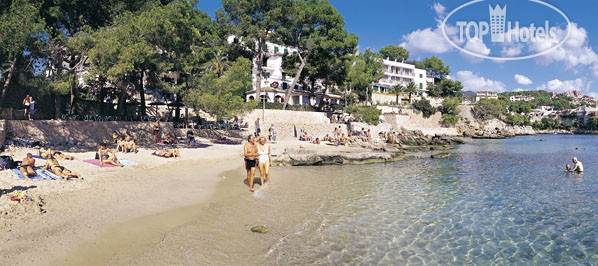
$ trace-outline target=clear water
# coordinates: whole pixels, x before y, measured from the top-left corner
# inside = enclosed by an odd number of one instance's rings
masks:
[[[334,180],[323,198],[321,207],[307,219],[306,226],[277,240],[266,255],[266,262],[272,264],[306,264],[327,265],[350,264],[426,264],[430,265],[447,264],[505,265],[518,264],[587,264],[598,265],[598,136],[575,136],[543,135],[500,140],[477,140],[457,148],[451,159],[415,159],[389,164],[357,166],[327,167],[324,177]],[[564,173],[564,167],[575,156],[584,163],[586,173],[581,176]]]

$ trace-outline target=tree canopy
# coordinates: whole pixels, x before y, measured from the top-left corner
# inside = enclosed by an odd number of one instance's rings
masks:
[[[400,46],[393,45],[389,45],[380,49],[379,53],[384,57],[382,58],[390,58],[391,60],[395,60],[400,62],[405,61],[409,58],[409,51],[408,51],[404,48]]]

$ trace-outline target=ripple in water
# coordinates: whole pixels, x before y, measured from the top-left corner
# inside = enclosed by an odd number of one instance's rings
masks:
[[[334,186],[323,206],[305,228],[280,240],[267,255],[269,261],[276,264],[433,264],[598,264],[598,181],[594,172],[598,170],[598,142],[594,136],[556,136],[542,136],[546,141],[538,142],[535,137],[523,137],[505,140],[481,140],[458,147],[452,159],[417,159],[382,165],[329,167],[326,178],[334,178]],[[584,164],[586,172],[583,176],[569,175],[563,172],[565,164],[576,155]]]

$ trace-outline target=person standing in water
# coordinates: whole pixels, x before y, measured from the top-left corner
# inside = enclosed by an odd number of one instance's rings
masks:
[[[255,169],[257,165],[258,150],[255,144],[255,138],[253,135],[249,135],[247,141],[244,146],[244,158],[245,166],[247,173],[247,179],[250,192],[254,192],[253,182],[255,175]]]
[[[574,166],[571,172],[583,173],[584,171],[584,170],[582,162],[578,161],[576,157],[575,156],[572,160],[574,164]]]
[[[258,166],[260,171],[260,176],[261,186],[266,186],[269,181],[269,170],[272,164],[270,145],[266,144],[267,140],[264,136],[258,137],[258,143],[257,147],[258,151],[258,158],[259,162]]]

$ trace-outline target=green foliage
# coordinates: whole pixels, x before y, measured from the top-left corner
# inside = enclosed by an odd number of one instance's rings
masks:
[[[448,97],[443,99],[441,111],[444,114],[452,114],[457,115],[461,112],[458,108],[461,102],[459,98],[455,97],[452,98]]]
[[[285,109],[287,110],[302,111],[313,111],[313,112],[317,111],[317,108],[311,105],[290,105]],[[266,102],[265,105],[265,109],[283,110],[283,103],[271,102]],[[262,109],[263,107],[263,103],[264,102],[260,103],[257,101],[252,101],[256,103],[257,103],[254,109]]]
[[[453,125],[457,123],[459,121],[460,117],[459,115],[449,114],[443,114],[442,117],[442,123],[446,125]]]
[[[251,85],[251,81],[248,74],[251,70],[251,62],[245,58],[238,58],[230,68],[229,68],[219,77],[216,68],[197,80],[193,84],[194,86],[185,97],[184,101],[191,106],[206,112],[218,119],[229,118],[252,109],[256,108],[259,102],[255,101],[244,103],[244,93]]]
[[[531,102],[523,101],[516,101],[510,102],[509,100],[509,110],[512,112],[519,113],[517,114],[522,113],[527,114],[531,112],[533,107]]]
[[[520,126],[526,126],[530,125],[530,122],[527,116],[516,114],[512,115],[508,114],[505,122],[511,125]]]
[[[377,125],[381,122],[380,121],[381,110],[373,106],[367,106],[363,107],[357,106],[348,106],[346,110],[346,111],[358,120],[366,123],[372,125]]]
[[[415,63],[416,67],[425,69],[426,70],[428,75],[434,76],[436,78],[442,79],[446,77],[446,76],[450,74],[450,70],[449,66],[445,66],[444,62],[440,59],[436,57],[429,57],[431,58],[426,58],[421,62],[417,62]]]
[[[456,81],[445,78],[443,78],[440,82],[440,86],[442,90],[441,96],[444,97],[460,97],[461,95],[461,91],[463,87],[460,81]]]
[[[428,82],[427,85],[428,95],[431,97],[438,98],[442,97],[443,92],[442,90],[442,86],[440,83],[436,84],[432,82]]]
[[[495,118],[499,119],[507,114],[507,103],[503,101],[496,99],[482,98],[474,107],[474,111],[477,116],[481,118],[489,120]]]
[[[572,124],[568,124],[562,123],[562,121],[558,119],[553,119],[543,118],[540,122],[536,122],[532,124],[532,128],[539,130],[547,130],[564,129],[568,130],[572,128],[573,126]]]
[[[391,60],[395,60],[400,62],[403,61],[407,60],[409,57],[409,51],[400,46],[394,45],[389,45],[380,49],[379,53],[385,58],[390,58]]]
[[[422,112],[423,116],[427,118],[436,113],[437,110],[430,104],[429,100],[425,99],[421,99],[413,103],[413,108]]]
[[[598,117],[594,116],[593,116],[588,119],[587,123],[584,128],[590,130],[598,130]]]
[[[361,101],[369,97],[366,93],[373,82],[376,82],[382,78],[384,74],[382,58],[379,54],[375,53],[368,49],[366,49],[362,54],[354,56],[352,65],[349,70],[346,85],[350,88],[356,90]]]

